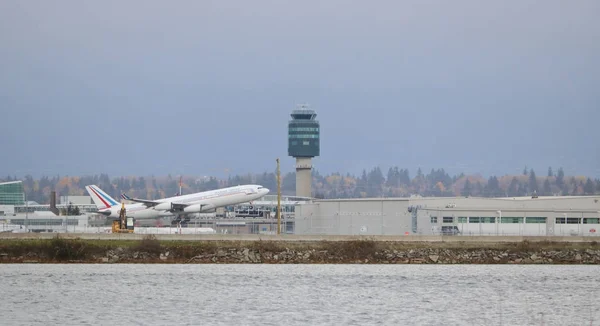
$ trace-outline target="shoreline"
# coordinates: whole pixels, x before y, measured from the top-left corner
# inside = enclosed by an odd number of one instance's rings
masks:
[[[415,241],[388,241],[368,239],[326,241],[324,240],[252,240],[160,240],[157,236],[146,235],[141,238],[112,240],[86,239],[53,235],[53,238],[8,238],[0,239],[0,264],[36,263],[41,264],[74,263],[191,264],[375,264],[578,264],[600,264],[600,244],[593,240],[572,242],[543,240],[537,241],[524,240],[520,241],[457,241],[443,242]]]

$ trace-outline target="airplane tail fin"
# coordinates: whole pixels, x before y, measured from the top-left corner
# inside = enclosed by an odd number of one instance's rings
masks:
[[[92,198],[93,201],[99,210],[100,209],[109,208],[116,205],[119,205],[119,203],[103,191],[96,185],[89,185],[85,187],[87,191]]]

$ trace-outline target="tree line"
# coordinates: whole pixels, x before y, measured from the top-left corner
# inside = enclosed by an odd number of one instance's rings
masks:
[[[582,176],[566,176],[560,167],[556,172],[550,167],[545,176],[538,176],[533,169],[525,168],[520,175],[491,176],[487,179],[479,175],[467,175],[463,173],[451,176],[443,169],[433,169],[425,175],[420,168],[413,177],[408,170],[392,166],[385,174],[378,166],[368,170],[364,169],[360,175],[334,173],[323,175],[313,169],[313,196],[319,198],[405,197],[416,195],[431,197],[450,196],[505,197],[527,196],[584,195],[600,194],[600,180]],[[245,184],[260,184],[270,189],[275,195],[278,187],[275,171],[256,174],[236,175],[225,178],[185,176],[124,176],[111,178],[106,174],[87,176],[45,176],[35,180],[29,175],[22,179],[25,192],[28,200],[40,203],[49,203],[50,194],[53,189],[58,196],[88,195],[85,189],[86,185],[95,184],[117,200],[122,193],[141,198],[155,199],[179,195],[180,189],[183,194]],[[282,195],[295,195],[295,172],[282,174],[281,183]],[[16,177],[8,176],[0,181],[16,181]]]

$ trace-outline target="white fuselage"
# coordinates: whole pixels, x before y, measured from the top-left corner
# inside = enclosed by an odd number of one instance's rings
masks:
[[[148,208],[144,203],[125,204],[126,216],[136,219],[152,219],[173,216],[182,214],[199,213],[209,211],[216,208],[248,202],[261,198],[269,192],[270,190],[259,185],[244,185],[214,190],[155,200],[161,204]],[[118,218],[121,208],[120,204],[112,207],[99,210],[101,213],[110,210],[109,218]],[[163,207],[172,203],[183,204],[187,205],[182,212],[172,212]]]

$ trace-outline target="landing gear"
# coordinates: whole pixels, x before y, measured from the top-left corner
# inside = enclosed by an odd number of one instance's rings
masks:
[[[178,226],[187,227],[188,224],[190,220],[190,218],[191,217],[187,216],[178,215],[178,216],[174,218],[171,222],[171,225],[174,226]]]

